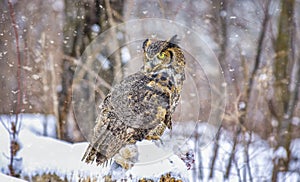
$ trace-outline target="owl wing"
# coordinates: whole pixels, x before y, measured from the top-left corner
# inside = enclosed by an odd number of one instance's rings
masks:
[[[111,105],[111,93],[106,96],[106,97],[103,101],[100,107],[100,112],[96,120],[96,124],[93,130],[93,135],[90,144],[87,149],[82,159],[87,163],[92,163],[96,159],[97,164],[101,164],[105,162],[111,158],[118,150],[117,149],[122,147],[123,143],[122,144],[123,139],[120,139],[121,135],[118,136],[116,130],[120,130],[122,128],[118,125],[122,125],[122,121],[119,120],[113,111],[114,108]],[[113,148],[117,150],[115,153]]]
[[[117,85],[112,93],[111,102],[115,109],[115,113],[119,116],[122,121],[133,128],[140,129],[152,129],[169,118],[170,100],[170,96],[161,89],[152,78],[140,72],[135,74],[128,77],[118,85]]]
[[[152,80],[140,72],[139,72],[126,78],[119,84],[113,87],[112,91],[104,100],[100,109],[101,110],[96,123],[93,134],[93,138],[82,159],[83,160],[88,163],[92,162],[96,159],[97,164],[101,164],[113,157],[122,147],[130,142],[144,139],[150,130],[166,120],[169,107],[169,96],[149,84]]]

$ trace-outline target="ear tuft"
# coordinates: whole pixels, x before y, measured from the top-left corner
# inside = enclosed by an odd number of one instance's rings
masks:
[[[177,44],[181,41],[180,40],[177,35],[175,35],[169,39],[168,42],[173,44]]]
[[[148,46],[150,42],[149,38],[148,40],[147,38],[143,43],[142,47],[144,51],[145,52],[146,52],[145,48],[148,47]]]

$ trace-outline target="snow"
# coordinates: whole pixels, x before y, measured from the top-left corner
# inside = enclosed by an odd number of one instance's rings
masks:
[[[128,48],[127,47],[123,47],[122,49],[121,47],[121,53],[122,63],[126,64],[131,60],[131,56]]]
[[[111,171],[110,164],[106,167],[102,166],[97,166],[96,163],[90,164],[86,164],[81,161],[84,152],[88,145],[86,142],[73,144],[50,137],[41,135],[45,129],[43,126],[45,116],[39,115],[22,115],[21,130],[18,137],[21,144],[21,149],[18,153],[16,158],[18,159],[18,167],[22,171],[21,175],[22,177],[40,175],[49,173],[53,174],[54,173],[62,178],[66,178],[71,181],[78,181],[80,177],[95,177],[100,179]],[[187,172],[185,164],[174,154],[170,150],[166,151],[158,146],[153,142],[147,141],[142,141],[137,144],[138,148],[139,156],[138,160],[134,167],[130,170],[118,173],[114,171],[114,175],[122,175],[127,178],[155,177],[159,177],[168,172],[175,171],[178,175],[187,177]],[[7,167],[9,163],[9,136],[3,125],[0,123],[0,134],[2,139],[0,141],[0,150],[2,155],[0,155],[0,168],[3,173],[8,173]],[[51,128],[55,131],[52,125],[50,123],[50,127],[45,130],[52,135],[55,133],[49,128]],[[114,178],[119,178],[119,176],[111,176]],[[161,158],[156,158],[160,156],[164,156]],[[9,117],[1,117],[5,119]]]
[[[275,158],[279,159],[277,158],[287,159],[287,152],[285,148],[281,146],[276,150],[275,150],[273,155],[273,159],[277,159]]]
[[[101,64],[102,68],[105,70],[109,69],[111,66],[109,61],[106,57],[101,54],[99,54],[97,55],[97,59]]]
[[[33,176],[37,174],[50,173],[54,173],[64,178],[66,175],[67,179],[77,181],[79,174],[82,174],[92,176],[98,176],[99,168],[95,164],[87,165],[81,161],[84,152],[88,145],[88,143],[80,143],[72,144],[55,139],[47,137],[39,136],[34,136],[29,133],[25,133],[19,138],[27,138],[21,142],[26,143],[26,144],[20,152],[20,156],[22,156],[23,160],[23,169],[22,173],[25,175]]]
[[[93,24],[91,28],[93,32],[98,33],[100,32],[101,28],[98,24]]]
[[[95,163],[91,164],[86,164],[81,161],[84,152],[88,145],[86,142],[72,144],[67,142],[55,139],[55,120],[53,116],[22,114],[21,129],[18,139],[21,145],[21,149],[17,154],[15,164],[21,172],[21,177],[40,175],[49,173],[57,175],[70,181],[78,181],[82,178],[87,177],[91,177],[100,180],[107,174],[111,174],[113,179],[130,179],[134,181],[143,177],[155,180],[159,179],[161,175],[171,172],[173,176],[181,179],[184,181],[209,181],[210,166],[215,142],[212,133],[218,129],[208,124],[198,124],[197,128],[193,122],[184,125],[186,126],[182,129],[175,125],[173,132],[168,132],[162,137],[162,141],[142,141],[137,143],[138,154],[138,160],[131,169],[126,171],[113,163],[106,166],[97,166]],[[244,136],[247,140],[252,139],[249,147],[250,167],[254,181],[270,181],[273,165],[272,160],[276,157],[286,157],[286,150],[280,146],[276,151],[270,147],[267,141],[261,139],[258,135],[253,134]],[[232,133],[222,130],[219,141],[219,150],[215,165],[213,181],[224,181],[224,177],[230,153],[233,146]],[[3,175],[1,173],[8,174],[9,152],[9,136],[3,124],[0,125],[0,181],[23,181],[18,179]],[[244,154],[243,137],[238,137],[239,142],[236,147],[235,157],[235,161],[232,165],[228,181],[239,181],[244,171],[248,172],[245,161]],[[292,172],[280,173],[279,178],[286,181],[295,181],[300,180],[299,172],[300,160],[295,160],[291,162],[290,168]],[[292,140],[291,149],[294,158],[300,158],[300,139]],[[197,160],[193,163],[193,158],[188,160],[192,166],[190,171],[182,157],[188,153]],[[193,138],[192,133],[196,128],[200,137],[197,141]],[[3,123],[7,124],[9,117],[2,115]],[[202,177],[195,179],[195,173],[199,176],[201,170]],[[178,133],[183,132],[182,136]],[[247,174],[247,180],[250,180]]]
[[[22,177],[28,176],[41,175],[45,173],[54,173],[63,178],[66,176],[69,180],[73,181],[77,181],[79,174],[87,176],[98,176],[99,172],[99,167],[96,166],[96,164],[88,165],[80,161],[84,151],[88,147],[88,143],[79,143],[73,144],[62,141],[52,138],[43,136],[39,136],[27,130],[20,132],[19,136],[22,147],[18,154],[18,158],[20,158],[22,162]],[[8,164],[8,160],[0,160],[1,164],[6,164],[0,166],[2,171],[9,172],[5,169]],[[7,156],[8,149],[8,145],[6,145],[7,148],[5,152]],[[1,127],[1,132],[3,131],[3,127]],[[103,171],[104,168],[100,169]]]
[[[32,133],[34,133],[38,135],[42,135],[51,137],[55,137],[56,135],[56,120],[54,116],[53,115],[33,114],[20,114],[19,117],[21,120],[21,122],[19,122],[21,131],[28,131]],[[0,118],[6,126],[9,126],[9,122],[14,120],[15,119],[15,115],[0,115]],[[8,133],[4,129],[4,133]]]
[[[133,175],[131,176],[138,178],[144,177],[147,178],[157,178],[161,176],[163,174],[165,174],[172,171],[175,172],[182,177],[188,178],[188,173],[187,168],[182,160],[169,149],[170,150],[167,150],[158,146],[153,142],[149,141],[143,141],[137,143],[139,156],[137,161],[131,170],[126,173]]]
[[[64,2],[61,0],[57,0],[53,2],[55,3],[52,4],[53,11],[54,10],[58,12],[63,11],[65,6],[64,7]]]
[[[25,181],[20,179],[5,175],[1,173],[0,174],[0,181],[3,182],[25,182]]]
[[[292,124],[296,126],[299,126],[300,124],[300,118],[298,117],[293,117],[292,120]]]
[[[25,144],[19,154],[23,160],[23,173],[26,175],[33,176],[37,174],[50,173],[54,173],[63,178],[65,176],[72,181],[77,181],[78,176],[85,177],[90,176],[99,177],[99,171],[101,171],[101,176],[108,174],[111,166],[104,167],[98,166],[94,163],[91,165],[81,161],[84,152],[88,145],[88,143],[80,143],[72,144],[48,137],[38,136],[27,132],[22,133],[19,138],[24,138],[21,142]],[[148,154],[157,153],[158,155],[161,150],[153,143],[147,143],[148,147],[144,147],[145,145],[142,141],[138,146],[139,156],[139,160],[132,169],[126,172],[125,177],[132,176],[136,178],[156,176],[157,177],[171,171],[178,171],[187,172],[179,168],[185,168],[184,164],[176,155],[172,155],[169,157],[164,159],[151,162],[154,158],[150,158]],[[118,178],[118,176],[114,176],[112,177]]]

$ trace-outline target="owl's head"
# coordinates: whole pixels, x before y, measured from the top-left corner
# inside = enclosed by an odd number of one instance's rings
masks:
[[[181,73],[179,72],[184,72],[185,63],[185,59],[183,53],[183,52],[179,46],[177,45],[178,43],[177,35],[174,36],[168,40],[163,41],[161,40],[154,40],[146,39],[143,44],[144,58],[144,65],[142,69],[142,70],[147,73],[156,73],[166,71],[171,71],[176,72],[173,74]]]

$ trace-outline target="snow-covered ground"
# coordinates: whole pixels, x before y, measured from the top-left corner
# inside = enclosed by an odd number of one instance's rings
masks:
[[[0,173],[0,181],[3,182],[26,182],[24,180],[20,179],[5,175],[5,174]]]
[[[21,176],[30,178],[36,175],[54,173],[63,179],[66,178],[70,181],[79,181],[79,178],[90,177],[100,179],[111,171],[110,165],[105,167],[94,164],[86,164],[80,160],[88,145],[87,142],[73,144],[63,141],[58,140],[52,137],[55,133],[55,127],[44,125],[43,117],[32,115],[22,115],[22,124],[18,139],[18,140],[21,145],[21,149],[17,154],[14,165],[17,169],[16,172],[21,172]],[[139,153],[138,160],[134,167],[130,170],[126,171],[118,167],[112,174],[112,178],[125,178],[138,179],[142,177],[154,179],[159,177],[163,174],[170,172],[181,177],[181,179],[188,179],[188,171],[183,161],[169,150],[164,150],[157,146],[153,142],[147,141],[142,141],[137,144],[138,152]],[[1,153],[0,158],[0,169],[2,173],[9,173],[8,167],[9,161],[9,135],[3,124],[0,124],[0,149]],[[38,132],[46,130],[48,134],[45,136],[42,135],[43,132]],[[7,117],[3,117],[4,124],[7,124]],[[41,119],[39,122],[37,118]]]
[[[52,116],[34,115],[22,115],[21,129],[19,135],[18,140],[21,145],[21,149],[17,154],[14,165],[22,177],[30,177],[50,173],[55,174],[70,181],[78,181],[80,177],[93,177],[101,181],[103,176],[109,173],[112,174],[112,178],[126,178],[135,181],[141,177],[153,179],[158,179],[163,174],[170,172],[175,176],[186,181],[209,181],[210,166],[213,153],[214,141],[210,131],[217,129],[207,124],[199,124],[195,128],[195,123],[189,124],[185,124],[185,128],[190,135],[184,136],[177,135],[176,133],[183,130],[175,127],[172,135],[166,134],[162,139],[162,143],[158,141],[154,142],[148,141],[137,142],[138,154],[138,160],[130,170],[126,171],[115,167],[113,172],[110,164],[105,167],[94,164],[88,165],[81,161],[82,156],[89,143],[77,143],[73,144],[55,139],[55,121]],[[269,147],[268,143],[257,136],[253,134],[249,148],[250,166],[252,176],[254,181],[270,181],[273,166],[272,161],[275,155],[286,156],[286,152],[282,147],[275,151]],[[222,131],[219,144],[219,150],[214,171],[214,177],[211,181],[223,181],[229,157],[233,144],[231,134],[225,131]],[[2,124],[0,124],[0,181],[23,181],[16,178],[5,176],[8,172],[10,139],[7,130],[3,125],[8,123],[2,115]],[[236,151],[234,160],[229,177],[228,181],[239,181],[242,177],[243,172],[248,172],[245,161],[244,148],[241,141],[236,147]],[[300,162],[296,160],[290,165],[290,169],[295,172],[283,173],[279,176],[282,181],[300,181]],[[292,152],[295,157],[300,158],[300,139],[295,139],[292,143]],[[198,128],[199,138],[196,142],[188,128],[191,130]],[[184,156],[188,151],[192,151],[191,156]],[[191,165],[191,169],[188,169],[188,165]],[[248,174],[246,179],[249,180]],[[198,142],[199,145],[194,145]]]

